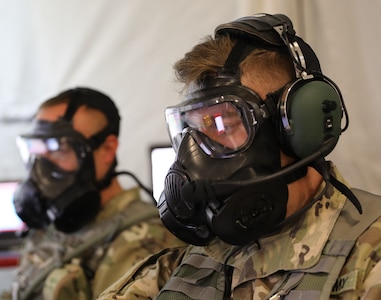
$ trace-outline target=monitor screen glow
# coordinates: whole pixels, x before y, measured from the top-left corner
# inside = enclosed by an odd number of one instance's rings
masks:
[[[161,194],[164,188],[164,183],[165,177],[170,167],[174,161],[175,157],[175,152],[171,146],[153,146],[150,153],[151,155],[151,175],[152,181],[153,195],[156,201],[158,201]]]
[[[14,232],[19,231],[23,229],[23,223],[16,213],[14,208],[13,201],[13,195],[15,191],[19,181],[4,181],[0,183],[0,232]]]

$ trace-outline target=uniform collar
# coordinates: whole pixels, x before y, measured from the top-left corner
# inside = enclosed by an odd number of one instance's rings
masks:
[[[323,249],[327,241],[346,200],[345,196],[330,185],[325,195],[321,200],[316,202],[298,221],[283,228],[280,233],[259,240],[257,244],[252,244],[244,247],[228,260],[228,264],[234,267],[233,278],[232,284],[233,288],[244,282],[259,278],[267,277],[281,270],[286,271],[300,269],[306,269],[313,266],[319,261]],[[331,164],[333,173],[340,181],[344,181],[335,166]]]
[[[111,199],[107,203],[103,208],[98,214],[95,222],[99,222],[103,220],[111,218],[113,216],[123,210],[133,202],[139,200],[140,200],[140,196],[139,189],[138,187],[135,187],[128,190],[124,190],[118,194],[116,195]]]

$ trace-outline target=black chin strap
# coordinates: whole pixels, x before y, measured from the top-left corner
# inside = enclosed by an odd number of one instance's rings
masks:
[[[362,214],[362,208],[360,203],[358,199],[350,189],[331,174],[330,175],[328,162],[324,160],[324,158],[321,159],[321,160],[314,162],[311,166],[322,175],[325,181],[330,183],[338,190],[344,195],[348,198],[349,201],[353,204],[360,214]]]
[[[362,209],[361,204],[358,199],[350,189],[344,184],[331,175],[330,174],[329,182],[337,189],[348,198],[348,199],[356,208],[361,215],[362,213]]]

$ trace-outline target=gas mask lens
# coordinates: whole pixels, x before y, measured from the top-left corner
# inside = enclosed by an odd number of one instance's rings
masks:
[[[236,96],[222,96],[206,101],[188,102],[183,105],[170,107],[166,109],[166,119],[169,132],[175,151],[185,133],[190,133],[205,153],[213,157],[224,158],[232,155],[245,148],[253,138],[255,129],[256,122],[253,111],[248,104]]]
[[[74,143],[70,142],[70,139],[63,137],[59,137],[41,138],[37,138],[23,137],[19,136],[16,141],[21,157],[25,164],[29,164],[37,157],[43,157],[61,169],[68,172],[74,172],[80,169],[80,162],[77,153],[74,148]]]

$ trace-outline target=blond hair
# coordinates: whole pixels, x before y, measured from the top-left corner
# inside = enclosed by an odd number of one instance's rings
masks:
[[[227,36],[221,36],[215,39],[208,35],[203,41],[195,46],[178,61],[174,65],[175,75],[178,81],[184,84],[184,90],[187,90],[193,83],[201,83],[207,77],[216,76],[219,68],[223,67],[226,60],[235,42],[236,41]],[[240,68],[241,74],[249,75],[259,81],[269,82],[279,80],[286,76],[291,79],[295,76],[294,67],[290,55],[284,47],[279,47],[279,49],[265,49],[258,46],[240,63]]]

